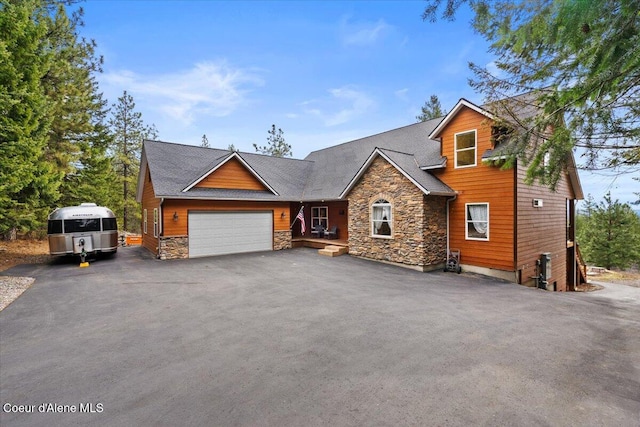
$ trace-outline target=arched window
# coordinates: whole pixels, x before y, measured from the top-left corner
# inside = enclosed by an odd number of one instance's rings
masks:
[[[391,203],[384,199],[378,199],[372,204],[371,217],[372,237],[379,237],[390,238],[392,235],[392,207]]]

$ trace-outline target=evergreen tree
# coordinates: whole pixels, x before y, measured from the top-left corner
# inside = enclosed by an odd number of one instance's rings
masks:
[[[43,41],[47,34],[47,27],[41,24],[46,18],[44,11],[38,8],[38,2],[34,0],[3,0],[0,4],[0,232],[6,238],[14,239],[18,231],[29,231],[43,224],[50,203],[56,199],[57,189],[53,172],[48,163],[43,162],[51,121],[42,80],[51,67],[52,54]]]
[[[471,82],[472,87],[482,92],[496,113],[506,118],[503,124],[514,130],[509,138],[512,148],[506,167],[513,166],[518,159],[528,165],[527,176],[529,183],[536,179],[554,188],[567,166],[568,155],[577,147],[584,149],[587,168],[617,168],[621,172],[634,170],[628,167],[640,164],[640,38],[640,2],[636,0],[603,0],[597,1],[551,0],[488,1],[483,0],[429,0],[422,19],[436,21],[441,10],[443,18],[451,20],[462,3],[468,3],[475,12],[473,26],[491,45],[490,51],[497,57],[491,68],[469,64],[476,77]],[[529,96],[508,99],[509,96],[523,93]],[[548,152],[551,162],[544,162]]]
[[[201,147],[210,148],[210,145],[207,137],[206,134],[203,134],[201,143]]]
[[[445,110],[443,110],[440,102],[437,95],[431,95],[429,101],[426,101],[424,105],[421,109],[421,114],[415,117],[418,122],[424,122],[428,120],[445,116],[447,114]]]
[[[60,191],[61,197],[59,205],[73,205],[85,202],[92,202],[111,207],[115,201],[114,192],[117,188],[114,170],[106,151],[110,142],[110,136],[104,122],[107,114],[107,104],[99,90],[94,74],[101,72],[102,58],[95,57],[95,42],[78,37],[77,28],[82,25],[83,10],[79,8],[68,17],[63,2],[54,2],[48,6],[51,8],[49,23],[49,43],[54,53],[53,65],[43,80],[52,115],[52,122],[47,149],[47,159],[58,174],[61,181]]]
[[[259,146],[254,143],[253,146],[257,153],[270,155],[276,157],[281,157],[292,156],[291,145],[286,143],[283,134],[285,133],[279,128],[277,129],[274,123],[268,132],[267,145],[263,146]]]
[[[140,231],[141,212],[136,201],[136,188],[139,169],[141,150],[143,139],[157,139],[157,131],[154,126],[148,126],[144,124],[141,113],[136,111],[133,97],[124,91],[123,95],[118,98],[118,102],[113,105],[112,116],[109,123],[113,137],[110,152],[113,157],[114,164],[117,175],[121,193],[120,199],[114,206],[117,217],[121,219],[122,229],[128,231]]]
[[[640,261],[640,217],[631,209],[630,205],[621,203],[617,200],[613,202],[609,193],[601,203],[595,204],[592,198],[588,198],[586,208],[577,218],[577,237],[581,245],[581,251],[586,260],[591,264],[604,267],[608,269],[615,268],[625,269]]]

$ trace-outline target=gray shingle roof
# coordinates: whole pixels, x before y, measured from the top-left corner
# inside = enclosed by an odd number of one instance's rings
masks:
[[[211,198],[265,200],[299,200],[310,168],[313,164],[308,161],[273,157],[250,153],[237,153],[256,173],[276,191],[277,195],[269,191],[260,192],[240,190],[217,190],[193,188],[186,192],[182,191],[206,173],[227,159],[232,153],[226,150],[208,148],[157,141],[146,140],[143,145],[143,155],[146,159],[156,196],[168,198]]]
[[[444,159],[441,155],[440,142],[428,139],[428,135],[435,127],[441,119],[434,119],[426,122],[417,123],[310,153],[306,160],[313,161],[315,165],[310,174],[304,193],[304,200],[337,199],[365,162],[369,158],[376,148],[385,149],[411,154],[419,167],[412,170],[412,176],[418,180],[429,173],[419,169],[422,167],[431,167],[444,164]]]
[[[206,173],[227,160],[232,153],[226,150],[208,148],[157,141],[145,141],[143,145],[143,156],[146,160],[157,197],[176,198],[228,199],[306,201],[339,199],[340,195],[374,151],[378,148],[418,184],[435,193],[453,194],[452,190],[428,172],[422,169],[442,166],[445,160],[440,153],[440,142],[428,139],[428,135],[435,127],[440,119],[429,120],[313,152],[303,160],[275,157],[243,152],[236,153],[254,172],[276,192],[236,190],[193,188],[183,191]]]

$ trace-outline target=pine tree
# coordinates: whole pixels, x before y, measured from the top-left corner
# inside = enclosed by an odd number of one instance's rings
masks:
[[[103,98],[94,75],[101,71],[102,59],[95,56],[95,42],[79,38],[76,27],[83,25],[81,8],[68,17],[63,2],[54,2],[48,6],[52,9],[49,14],[49,43],[54,53],[53,65],[43,80],[52,115],[52,123],[47,146],[47,159],[61,180],[59,205],[73,205],[85,202],[93,202],[109,207],[114,203],[115,177],[115,172],[107,155],[110,138],[104,123],[107,115],[107,103]]]
[[[429,101],[426,101],[424,105],[421,109],[421,114],[415,117],[418,122],[423,122],[427,121],[431,119],[442,117],[446,115],[446,111],[442,109],[442,107],[437,95],[431,95]]]
[[[268,132],[267,145],[263,146],[259,146],[254,143],[253,146],[257,153],[270,155],[276,157],[281,157],[292,156],[291,145],[286,143],[283,134],[285,133],[279,128],[277,129],[274,123]]]
[[[124,91],[122,96],[118,98],[118,102],[113,105],[112,116],[109,122],[113,138],[110,149],[121,190],[120,200],[114,206],[117,217],[121,219],[122,229],[126,231],[139,231],[141,215],[135,195],[142,144],[143,140],[149,138],[153,139],[157,138],[157,131],[154,126],[148,126],[144,124],[141,113],[136,111],[133,97]]]
[[[210,148],[210,145],[207,137],[206,134],[203,134],[201,142],[201,147],[208,148]]]
[[[640,217],[631,209],[630,205],[621,203],[617,200],[613,201],[608,193],[602,202],[595,204],[592,198],[588,199],[585,211],[579,215],[577,222],[577,230],[582,252],[587,261],[591,264],[604,267],[608,269],[615,268],[625,269],[640,261]]]
[[[554,189],[567,165],[568,156],[575,147],[585,150],[585,168],[615,168],[620,172],[635,172],[634,166],[640,164],[640,86],[638,77],[640,69],[640,3],[636,0],[611,0],[589,1],[563,0],[498,0],[490,2],[483,0],[428,0],[422,19],[435,21],[444,4],[442,18],[452,20],[461,4],[468,3],[475,13],[472,23],[476,31],[491,43],[490,52],[497,56],[490,69],[482,65],[469,64],[475,76],[469,83],[483,94],[494,113],[504,117],[503,125],[513,130],[510,136],[511,154],[504,165],[513,166],[518,159],[528,165],[527,178],[530,183],[537,179]],[[524,93],[528,96],[513,98],[509,96]],[[544,162],[545,157],[550,157],[551,162]]]
[[[5,0],[1,3],[0,24],[0,202],[0,232],[7,238],[15,238],[18,231],[30,231],[43,224],[48,208],[48,203],[55,199],[57,187],[50,165],[43,161],[51,119],[44,90],[41,81],[51,67],[52,54],[41,41],[46,38],[47,28],[40,23],[47,19],[43,11],[37,8],[38,3],[34,0],[11,1]]]

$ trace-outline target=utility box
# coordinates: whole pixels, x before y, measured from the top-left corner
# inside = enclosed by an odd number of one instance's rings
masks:
[[[543,253],[540,257],[539,288],[547,289],[547,286],[552,275],[551,253]]]

